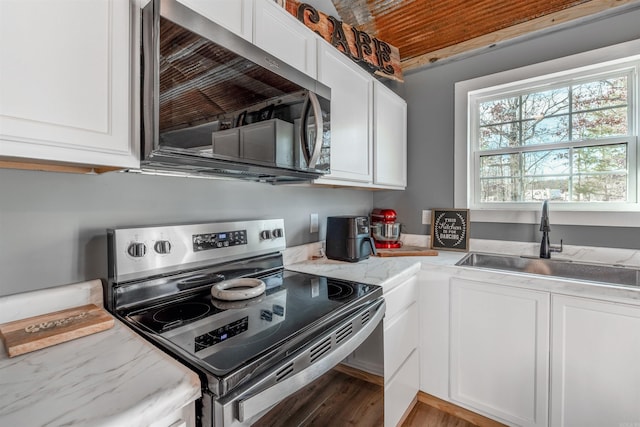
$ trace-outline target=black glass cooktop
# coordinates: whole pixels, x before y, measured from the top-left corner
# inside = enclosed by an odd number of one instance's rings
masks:
[[[258,277],[266,283],[266,292],[262,295],[245,301],[221,301],[213,298],[209,290],[161,305],[151,307],[129,314],[127,319],[164,338],[196,357],[205,361],[216,373],[221,375],[232,370],[244,361],[269,349],[307,329],[329,321],[338,313],[348,312],[351,306],[357,306],[361,302],[381,295],[381,287],[339,280],[325,277],[283,270],[275,274]]]

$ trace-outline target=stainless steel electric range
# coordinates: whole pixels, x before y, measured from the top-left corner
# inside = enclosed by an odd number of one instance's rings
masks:
[[[115,229],[108,230],[109,280],[105,285],[105,305],[120,319],[153,343],[198,373],[201,379],[203,396],[197,404],[198,425],[221,427],[251,424],[283,399],[327,372],[359,346],[376,327],[384,315],[385,307],[381,287],[290,271],[283,267],[282,251],[286,247],[283,219]]]

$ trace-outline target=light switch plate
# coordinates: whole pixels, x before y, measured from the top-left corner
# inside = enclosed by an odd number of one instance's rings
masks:
[[[314,213],[310,214],[310,233],[316,233],[318,232],[319,224],[318,214],[317,213]]]
[[[431,210],[422,210],[422,224],[425,225],[430,225],[431,223]]]

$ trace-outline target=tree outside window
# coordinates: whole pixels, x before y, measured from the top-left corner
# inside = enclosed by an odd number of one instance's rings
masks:
[[[479,200],[484,203],[505,202],[535,202],[546,199],[562,202],[626,202],[629,198],[629,144],[631,140],[630,70],[602,76],[588,78],[534,90],[522,90],[516,93],[477,101],[476,157],[479,167]]]

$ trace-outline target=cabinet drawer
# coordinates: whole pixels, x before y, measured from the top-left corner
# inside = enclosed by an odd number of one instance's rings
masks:
[[[390,321],[385,316],[384,323],[384,371],[385,381],[388,381],[396,372],[402,363],[417,346],[419,337],[418,330],[418,313],[417,304],[415,303]]]
[[[384,294],[385,301],[387,306],[385,315],[387,319],[391,320],[398,313],[412,304],[417,300],[418,296],[417,277],[414,276],[401,284],[392,289],[388,292]]]
[[[414,350],[401,366],[396,374],[385,387],[384,398],[384,423],[385,427],[395,427],[416,396],[419,388],[419,363],[417,350]]]

